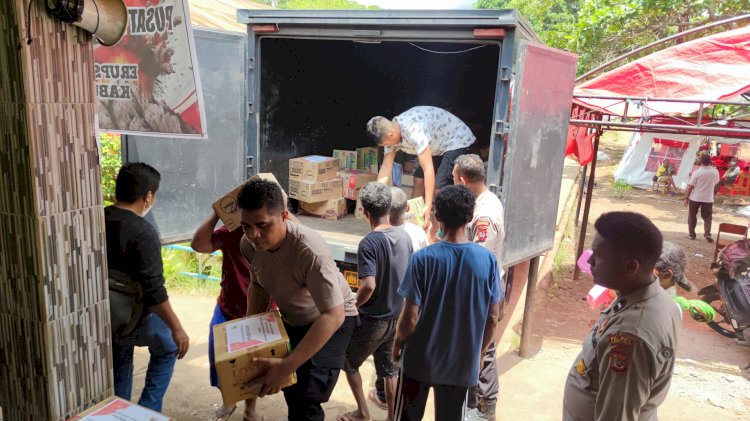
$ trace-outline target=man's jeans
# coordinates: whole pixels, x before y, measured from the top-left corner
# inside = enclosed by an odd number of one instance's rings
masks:
[[[148,314],[137,326],[134,331],[125,336],[113,336],[113,361],[115,392],[117,396],[130,400],[132,391],[133,369],[133,354],[135,346],[148,347],[150,355],[149,365],[146,374],[144,387],[138,404],[161,413],[163,398],[171,379],[177,357],[177,346],[172,338],[172,333],[168,326],[155,314]]]

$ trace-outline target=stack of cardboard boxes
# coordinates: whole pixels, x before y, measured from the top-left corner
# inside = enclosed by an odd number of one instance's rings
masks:
[[[378,169],[378,149],[374,147],[364,147],[354,151],[342,150],[333,150],[332,158],[317,155],[294,158],[289,161],[289,197],[299,200],[301,213],[317,216],[328,219],[339,219],[347,213],[347,200],[357,201],[361,188],[371,181],[376,181]]]
[[[289,159],[289,197],[299,200],[300,208],[303,212],[328,219],[338,219],[344,216],[346,212],[346,203],[342,193],[343,181],[338,177],[339,165],[339,159],[316,155]]]

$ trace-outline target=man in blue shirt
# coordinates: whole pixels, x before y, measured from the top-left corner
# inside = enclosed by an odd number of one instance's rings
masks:
[[[403,421],[422,420],[429,389],[434,388],[436,421],[462,421],[465,414],[468,387],[478,384],[480,360],[491,343],[499,314],[499,302],[503,298],[499,282],[499,267],[493,253],[468,239],[465,226],[472,220],[475,199],[470,190],[463,186],[450,186],[442,189],[435,199],[436,217],[444,233],[443,241],[416,252],[411,258],[398,292],[406,300],[399,320],[393,352],[395,360],[401,360],[401,370],[399,378],[394,418]]]

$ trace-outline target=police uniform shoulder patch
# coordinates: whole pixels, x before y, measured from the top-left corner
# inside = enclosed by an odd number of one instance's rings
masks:
[[[577,373],[580,375],[584,375],[586,372],[587,368],[583,359],[581,358],[577,364],[576,369]]]
[[[476,241],[483,242],[487,241],[488,237],[488,229],[490,225],[490,218],[482,217],[476,220],[474,224],[475,228],[476,236]]]
[[[612,371],[620,373],[627,371],[630,363],[635,342],[639,339],[633,335],[624,333],[617,333],[610,336],[609,339],[610,355],[609,353],[610,368]]]

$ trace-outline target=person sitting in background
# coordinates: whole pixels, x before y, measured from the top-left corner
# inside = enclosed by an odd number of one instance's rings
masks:
[[[738,166],[738,161],[736,156],[729,161],[728,166],[722,177],[716,185],[714,191],[714,195],[718,194],[719,190],[722,186],[733,186],[740,174],[740,169]]]
[[[676,173],[676,169],[672,163],[669,160],[665,159],[662,164],[658,169],[653,179],[653,181],[657,183],[658,186],[664,186],[664,193],[671,191],[676,192],[676,186],[674,182],[673,177]]]

